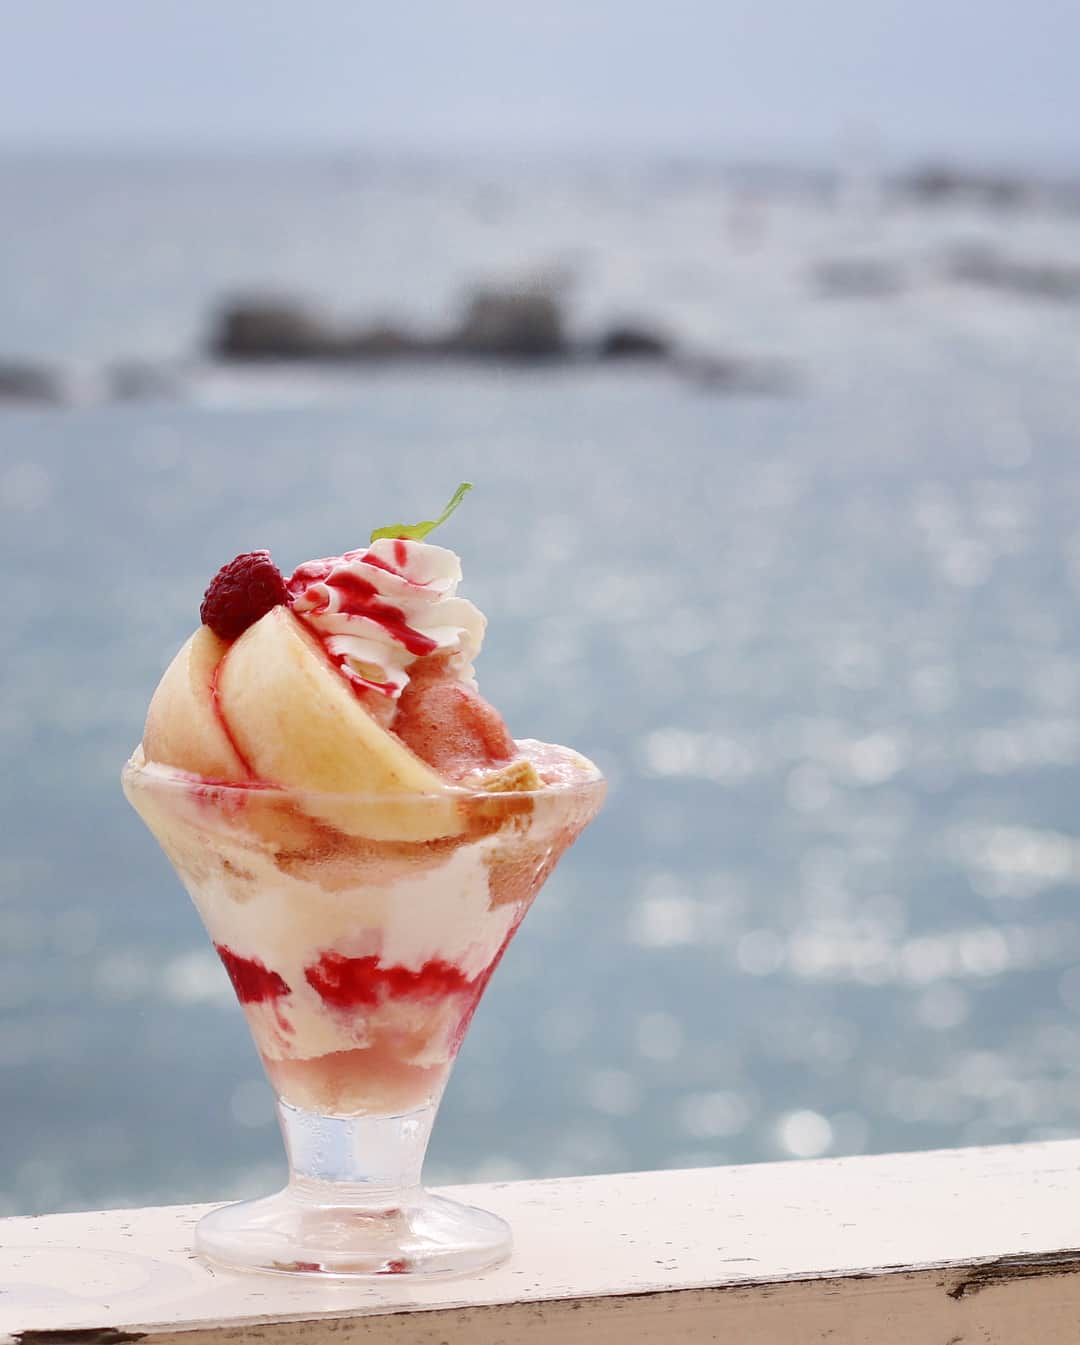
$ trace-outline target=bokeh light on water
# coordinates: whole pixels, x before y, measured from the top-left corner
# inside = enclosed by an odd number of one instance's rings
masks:
[[[122,801],[116,779],[160,670],[192,626],[207,577],[236,550],[268,544],[284,565],[355,544],[389,517],[425,516],[466,475],[479,486],[445,537],[464,557],[468,591],[491,619],[479,680],[517,733],[570,741],[600,761],[613,782],[609,806],[545,890],[477,1016],[435,1131],[431,1175],[467,1179],[796,1157],[1073,1134],[1080,1128],[1080,933],[1075,792],[1080,781],[1080,459],[1080,338],[1069,310],[923,284],[888,301],[828,305],[800,280],[828,225],[810,206],[791,210],[741,270],[713,228],[724,207],[715,182],[693,183],[638,217],[649,184],[623,181],[588,214],[570,179],[552,196],[515,189],[507,230],[542,199],[548,227],[571,199],[580,234],[610,240],[607,263],[583,271],[580,312],[598,311],[618,292],[713,342],[748,342],[799,359],[803,388],[783,399],[723,398],[647,370],[378,372],[358,379],[205,377],[184,402],[4,413],[0,546],[8,579],[0,702],[4,834],[0,858],[0,1063],[5,1083],[4,1210],[215,1198],[266,1188],[281,1168],[269,1102],[241,1017],[178,882]],[[274,231],[243,261],[238,197],[219,180],[218,252],[171,257],[151,300],[113,267],[129,331],[186,332],[220,285],[273,274]],[[489,230],[465,208],[471,186],[441,179],[438,208],[456,220],[460,269],[482,256]],[[920,255],[964,223],[946,214],[889,224],[885,242]],[[324,254],[287,262],[313,293],[331,290],[352,251],[332,229]],[[75,328],[81,352],[116,353],[89,306]],[[284,209],[318,185],[297,167],[278,184]],[[416,185],[383,188],[383,210],[414,211]],[[165,220],[148,197],[138,200],[143,235],[161,236]],[[408,284],[429,294],[444,284],[445,256]],[[63,346],[63,309],[44,305],[37,323]],[[534,256],[539,245],[524,224],[507,256]],[[669,270],[673,254],[699,278],[691,293]]]

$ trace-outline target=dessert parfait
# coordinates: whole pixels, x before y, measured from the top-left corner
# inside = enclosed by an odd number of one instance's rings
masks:
[[[547,876],[602,803],[604,784],[595,766],[572,749],[512,737],[499,713],[478,694],[473,666],[486,629],[483,615],[457,592],[462,573],[455,553],[424,540],[453,510],[467,487],[461,487],[438,521],[378,530],[367,547],[302,564],[286,579],[266,551],[245,553],[224,566],[206,590],[199,626],[168,667],[150,703],[143,739],[124,772],[124,790],[185,882],[227,971],[276,1095],[293,1176],[285,1193],[209,1215],[196,1239],[204,1253],[235,1265],[336,1275],[469,1270],[503,1258],[510,1244],[502,1221],[422,1191],[418,1175],[435,1110],[473,1013],[505,949]]]

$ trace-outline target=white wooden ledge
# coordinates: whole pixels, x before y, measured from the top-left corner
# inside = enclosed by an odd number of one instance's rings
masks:
[[[500,1212],[514,1224],[517,1246],[511,1263],[485,1275],[419,1287],[394,1277],[368,1286],[212,1270],[190,1255],[191,1228],[205,1207],[188,1206],[0,1220],[0,1341],[29,1345],[114,1345],[146,1338],[148,1345],[257,1342],[291,1344],[481,1345],[728,1341],[735,1345],[950,1345],[1075,1345],[1080,1335],[1080,1140],[1021,1146],[456,1188],[455,1193]]]

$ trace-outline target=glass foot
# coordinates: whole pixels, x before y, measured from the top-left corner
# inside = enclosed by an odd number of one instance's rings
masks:
[[[498,1265],[509,1256],[512,1243],[509,1225],[495,1214],[414,1188],[389,1205],[335,1200],[334,1189],[316,1190],[323,1183],[295,1183],[273,1196],[223,1207],[205,1216],[196,1228],[195,1248],[210,1260],[234,1268],[282,1273],[348,1277],[450,1275],[472,1273]]]

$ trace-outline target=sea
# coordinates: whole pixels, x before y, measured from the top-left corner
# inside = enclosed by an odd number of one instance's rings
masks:
[[[339,155],[322,158],[6,159],[0,162],[0,358],[61,366],[75,390],[68,404],[0,407],[0,764],[0,1213],[234,1198],[272,1190],[285,1173],[270,1093],[222,969],[181,887],[117,783],[160,672],[195,624],[207,579],[238,551],[269,546],[282,567],[363,544],[372,527],[433,516],[461,479],[476,486],[441,537],[463,557],[466,592],[490,619],[477,676],[516,734],[571,743],[600,763],[611,783],[607,807],[549,881],[495,978],[466,1041],[433,1134],[430,1180],[500,1180],[1009,1142],[1080,1134],[1080,323],[1069,299],[962,282],[948,259],[972,247],[1059,267],[1080,262],[1080,216],[1043,206],[901,200],[868,175],[748,178],[708,163],[401,161]],[[239,293],[295,296],[342,320],[389,318],[430,330],[453,321],[473,283],[557,285],[574,335],[585,342],[614,321],[657,326],[690,352],[791,371],[780,387],[728,386],[662,363],[383,365],[352,370],[214,367],[204,354],[218,304]],[[178,385],[122,402],[97,395],[102,369],[121,361],[183,370]]]

